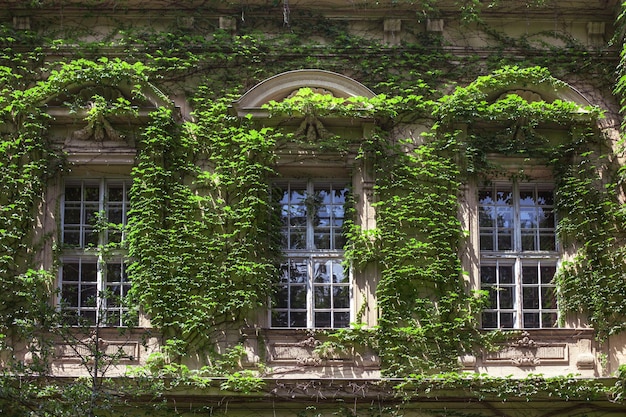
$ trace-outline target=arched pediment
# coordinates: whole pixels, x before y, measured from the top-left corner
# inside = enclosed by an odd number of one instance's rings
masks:
[[[341,98],[358,97],[364,97],[371,98],[375,96],[373,92],[362,84],[346,76],[329,71],[313,69],[303,69],[286,72],[276,75],[261,82],[248,91],[238,100],[233,103],[234,108],[239,116],[243,117],[249,114],[259,117],[265,117],[268,113],[261,107],[271,101],[280,101],[290,96],[302,88],[308,88]]]
[[[539,83],[530,83],[518,82],[512,83],[503,88],[503,87],[496,89],[484,91],[488,102],[493,102],[512,94],[516,94],[529,102],[540,101],[551,103],[557,100],[574,103],[583,111],[584,107],[592,106],[591,102],[577,90],[568,84],[555,79]]]

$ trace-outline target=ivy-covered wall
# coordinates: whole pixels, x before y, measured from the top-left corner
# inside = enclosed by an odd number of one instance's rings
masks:
[[[79,168],[63,150],[63,138],[55,137],[53,106],[75,115],[75,124],[109,136],[113,128],[132,138],[136,156],[130,173],[133,183],[125,244],[130,260],[132,309],[148,316],[164,347],[138,375],[153,382],[155,376],[199,388],[213,377],[227,378],[223,390],[259,390],[263,369],[240,371],[241,346],[225,351],[215,344],[224,331],[249,327],[272,295],[280,257],[279,214],[268,191],[271,179],[280,174],[279,153],[287,148],[356,156],[355,166],[372,169],[376,229],[364,228],[354,211],[347,228],[347,258],[358,275],[375,272],[376,327],[358,317],[352,329],[326,334],[320,353],[366,347],[377,353],[384,377],[399,378],[451,373],[440,386],[457,388],[458,357],[490,347],[503,336],[497,332],[481,333],[477,319],[485,295],[474,291],[460,258],[469,241],[460,216],[463,184],[510,174],[501,158],[533,159],[550,171],[556,183],[560,238],[569,257],[557,276],[561,312],[586,317],[601,343],[622,331],[625,305],[622,180],[619,104],[623,95],[619,50],[621,46],[619,4],[613,9],[578,2],[573,10],[556,2],[494,2],[489,8],[481,2],[355,2],[349,7],[251,3],[204,2],[184,6],[155,1],[148,6],[122,1],[88,7],[80,2],[6,2],[0,17],[0,173],[0,335],[7,357],[17,356],[15,340],[27,340],[36,359],[27,371],[35,376],[48,375],[47,363],[63,319],[54,308],[59,249],[42,261],[39,250],[59,243],[57,231],[40,228],[41,212],[52,212],[47,185]],[[231,103],[259,82],[286,70],[317,68],[346,75],[372,89],[376,97],[346,100],[301,89],[296,96],[264,106],[272,121],[236,117]],[[374,131],[360,140],[326,132],[322,138],[277,122],[293,118],[370,120]],[[0,399],[32,401],[32,392],[17,390],[10,377],[25,370],[22,361],[7,361]],[[529,101],[515,94],[499,94],[520,89],[543,91],[551,100]],[[95,352],[95,361],[85,361],[95,382],[100,380],[96,363],[117,360]],[[594,394],[621,398],[621,384],[607,388],[591,387]],[[572,86],[592,103],[586,107],[558,97],[573,97]],[[112,99],[96,87],[124,90],[125,95]],[[190,355],[205,366],[196,374],[187,368]],[[492,392],[491,382],[471,388],[481,395]],[[110,392],[94,384],[82,394]],[[401,135],[417,126],[424,135]],[[172,386],[149,385],[161,394]],[[141,119],[139,110],[150,108],[149,119]],[[91,401],[92,411],[106,406]],[[405,385],[410,397],[415,385]],[[90,97],[75,96],[86,89]]]

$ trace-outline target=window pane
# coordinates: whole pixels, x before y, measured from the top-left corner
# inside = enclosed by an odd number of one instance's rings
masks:
[[[496,282],[496,266],[481,266],[480,271],[481,281],[482,283],[491,284],[495,284]]]
[[[557,304],[556,289],[553,287],[541,287],[541,307],[544,309],[557,309]]]
[[[298,285],[292,285],[290,288],[290,308],[294,308],[298,309],[301,308],[306,308],[306,287]]]
[[[539,309],[539,287],[523,287],[523,309]]]
[[[514,313],[504,312],[506,313],[500,313],[500,327],[503,328],[513,328],[514,326]]]
[[[274,327],[288,327],[288,313],[284,311],[279,311],[273,310],[272,313],[271,325]]]
[[[69,307],[79,307],[79,302],[78,298],[79,288],[78,284],[63,284],[61,296],[64,304]]]
[[[307,313],[305,312],[291,312],[290,315],[290,327],[307,327],[307,323],[306,319],[307,317]]]
[[[536,284],[539,282],[538,279],[538,271],[537,266],[524,266],[522,269],[522,280],[523,284]]]
[[[503,251],[507,251],[512,249],[513,247],[513,243],[511,232],[508,230],[504,230],[498,232],[497,246],[496,250]]]
[[[512,309],[514,304],[515,296],[515,287],[500,287],[498,291],[500,302],[499,308],[504,309]]]
[[[542,327],[546,328],[555,327],[557,326],[558,319],[557,314],[556,312],[551,312],[549,313],[543,313],[541,314],[542,322]]]
[[[274,307],[277,308],[288,308],[288,287],[286,286],[281,286],[276,292],[274,299]]]
[[[336,312],[334,313],[333,314],[333,321],[334,319],[333,327],[336,328],[345,328],[349,327],[350,318],[349,313],[350,312]]]
[[[329,312],[316,312],[315,315],[315,327],[326,328],[332,327],[331,326],[331,313]]]
[[[330,286],[315,286],[314,292],[315,298],[315,302],[314,304],[315,308],[331,308],[331,301]]]
[[[543,266],[543,264],[540,268],[541,279],[541,283],[545,284],[549,284],[552,283],[554,276],[556,272],[556,267],[554,266]]]
[[[482,250],[489,251],[494,250],[494,236],[491,234],[482,234],[481,232],[480,239],[480,249]]]
[[[92,201],[98,202],[100,199],[100,190],[98,186],[85,186],[84,191],[84,201]]]
[[[539,317],[539,313],[524,313],[523,316],[524,324],[523,322],[523,327],[526,328],[539,328],[540,326]]]
[[[521,243],[522,245],[521,250],[524,251],[534,251],[538,249],[536,246],[535,234],[534,233],[530,234],[522,233],[521,238]]]
[[[333,308],[349,308],[349,287],[345,286],[339,287],[333,287]]]
[[[82,193],[82,189],[80,185],[66,185],[64,193],[64,197],[66,202],[71,201],[75,202],[79,202],[83,199],[81,197]]]
[[[499,283],[504,284],[513,284],[515,281],[513,271],[513,266],[499,266],[498,270],[499,276]]]
[[[494,312],[483,312],[482,315],[482,327],[485,328],[496,328],[498,327],[497,316],[498,318],[498,313]]]

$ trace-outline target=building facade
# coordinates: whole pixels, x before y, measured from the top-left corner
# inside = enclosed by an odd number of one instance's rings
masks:
[[[2,375],[0,409],[7,415],[170,415],[393,416],[606,416],[623,414],[625,281],[621,55],[623,6],[615,1],[440,2],[300,1],[81,2],[73,1],[5,2],[0,12],[2,151],[0,167],[5,182],[1,191]]]

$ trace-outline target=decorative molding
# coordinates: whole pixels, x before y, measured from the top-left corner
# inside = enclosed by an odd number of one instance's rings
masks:
[[[135,341],[113,341],[99,338],[97,342],[99,351],[103,354],[118,360],[122,363],[135,363],[139,361],[139,342]],[[84,340],[73,343],[64,342],[55,344],[55,357],[60,360],[70,362],[81,361],[91,358],[94,354],[90,347],[95,342],[89,338]]]
[[[494,352],[488,352],[484,354],[483,361],[488,365],[511,365],[521,367],[532,367],[548,363],[551,364],[569,364],[569,352],[567,343],[537,342],[531,338],[529,332],[523,332],[520,338]]]

